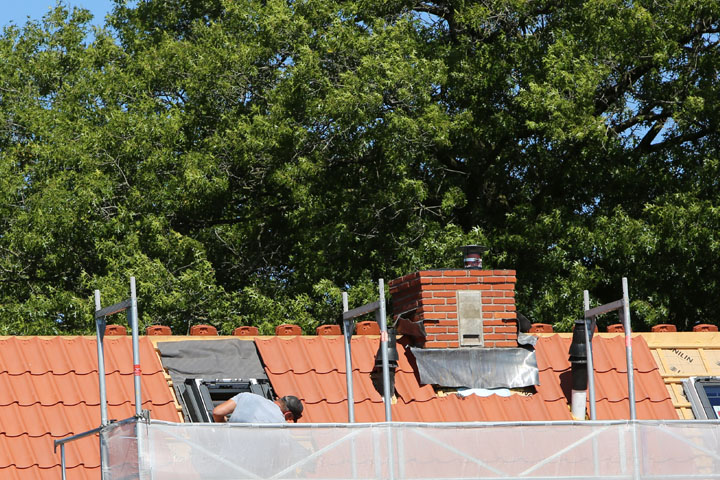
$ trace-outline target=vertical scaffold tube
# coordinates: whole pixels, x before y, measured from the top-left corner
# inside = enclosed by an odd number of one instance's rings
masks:
[[[589,319],[585,318],[584,320],[586,326],[585,331],[587,355],[587,366],[588,384],[590,419],[592,420],[596,420],[596,401],[594,375],[594,367],[591,334],[590,329],[592,322],[589,322]],[[586,311],[590,309],[589,293],[586,289],[584,292],[584,310]],[[594,329],[593,327],[592,333],[594,333]]]
[[[355,423],[354,410],[354,396],[352,372],[351,347],[352,326],[353,322],[351,319],[343,319],[344,339],[345,354],[346,376],[348,407],[348,423]],[[343,313],[348,312],[348,297],[347,292],[343,292],[342,295],[343,309]]]
[[[104,342],[105,318],[101,319],[95,318],[97,342],[98,366],[101,423],[101,427],[108,424],[107,402],[104,354]],[[95,306],[96,312],[101,310],[101,304],[100,291],[95,289]]]
[[[629,298],[627,278],[623,276],[622,280],[623,296],[623,319],[625,334],[625,341],[627,362],[628,378],[628,394],[630,410],[630,419],[635,421],[636,417],[635,390],[634,387],[634,371],[632,353],[632,345],[629,304]]]
[[[95,318],[97,342],[98,362],[99,391],[100,399],[101,427],[107,426],[108,422],[106,383],[106,376],[104,360],[104,337],[106,322],[104,317],[100,318]],[[103,476],[104,469],[108,467],[108,457],[107,446],[103,440],[102,435],[99,435],[99,444],[101,460],[101,476]],[[95,306],[96,312],[101,310],[101,298],[99,290],[95,290]],[[63,465],[63,480],[65,480],[65,468]],[[63,462],[64,460],[64,444],[63,446]]]
[[[61,476],[62,480],[66,480],[66,464],[65,447],[65,443],[61,444]]]
[[[390,390],[390,379],[388,355],[388,337],[385,302],[384,285],[384,280],[379,278],[379,319],[381,334],[381,353],[382,363],[383,385],[383,393],[385,405],[385,419],[388,423],[392,421],[391,408],[391,403],[392,393]]]
[[[135,390],[135,414],[139,417],[142,413],[141,386],[141,370],[139,354],[138,316],[137,305],[135,277],[130,277],[131,295],[131,304],[129,312],[130,322],[132,333],[133,365],[134,382]]]
[[[625,333],[625,340],[626,348],[628,389],[630,424],[632,440],[633,464],[633,479],[640,479],[640,468],[639,451],[637,435],[636,410],[634,382],[634,367],[632,355],[632,343],[629,308],[629,296],[627,278],[622,277],[623,297],[623,304],[622,317]]]

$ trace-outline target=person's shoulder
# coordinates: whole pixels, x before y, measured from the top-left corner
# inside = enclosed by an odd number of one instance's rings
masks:
[[[236,401],[236,403],[241,401],[251,403],[249,402],[256,403],[264,403],[268,402],[275,403],[269,400],[262,396],[251,392],[243,392],[238,394],[234,397]]]
[[[253,394],[249,392],[243,392],[236,394],[232,399],[237,403],[241,401],[247,400],[250,399]]]

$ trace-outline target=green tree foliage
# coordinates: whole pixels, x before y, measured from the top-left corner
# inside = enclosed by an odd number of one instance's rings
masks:
[[[117,0],[106,29],[96,29],[90,42],[87,11],[59,7],[40,22],[4,29],[0,46],[0,334],[47,334],[92,332],[92,290],[101,289],[104,305],[128,297],[128,276],[137,277],[142,326],[161,322],[184,334],[193,323],[212,323],[228,334],[235,325],[252,324],[269,333],[280,322],[298,323],[310,334],[318,324],[334,322],[340,313],[340,291],[350,289],[351,307],[374,299],[376,278],[390,279],[418,269],[460,266],[459,245],[482,242],[492,248],[486,266],[518,269],[518,308],[533,319],[566,328],[581,314],[583,289],[599,303],[618,299],[622,275],[628,277],[636,327],[672,322],[685,329],[697,321],[714,322],[720,273],[718,122],[720,7],[716,1],[522,0],[451,1],[219,0]]]

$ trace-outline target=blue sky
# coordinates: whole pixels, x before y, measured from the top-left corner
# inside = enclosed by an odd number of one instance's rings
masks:
[[[23,25],[27,20],[28,15],[32,19],[40,20],[50,9],[56,5],[57,0],[0,0],[0,26],[5,26],[11,23],[18,25]],[[71,7],[76,6],[85,8],[91,11],[94,16],[93,23],[99,25],[103,25],[105,16],[112,8],[112,0],[64,0],[62,3]]]

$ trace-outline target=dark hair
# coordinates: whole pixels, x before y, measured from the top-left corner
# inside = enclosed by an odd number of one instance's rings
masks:
[[[285,396],[281,398],[285,405],[288,411],[290,411],[293,415],[295,420],[298,420],[302,415],[303,410],[303,406],[300,400],[295,396],[289,395],[291,396]]]

